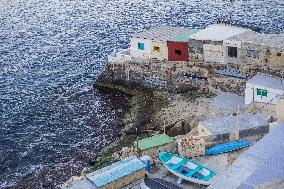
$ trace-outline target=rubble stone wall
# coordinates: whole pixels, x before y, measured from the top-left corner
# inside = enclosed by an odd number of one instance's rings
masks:
[[[214,63],[214,64],[198,62],[176,62],[163,60],[149,59],[143,60],[134,59],[130,60],[110,61],[105,70],[100,76],[97,81],[97,83],[101,82],[105,84],[117,84],[130,87],[134,86],[138,87],[141,86],[154,89],[165,90],[178,93],[185,92],[192,90],[203,90],[207,91],[211,89],[219,89],[226,92],[232,92],[243,95],[245,90],[245,83],[247,79],[253,76],[258,72],[263,72],[274,75],[281,75],[284,70],[284,66],[280,67],[273,67],[250,64],[230,64]]]

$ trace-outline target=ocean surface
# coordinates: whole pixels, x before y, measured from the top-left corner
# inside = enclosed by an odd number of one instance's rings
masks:
[[[84,167],[89,166],[91,160],[100,150],[118,137],[118,133],[123,117],[129,108],[129,96],[119,93],[103,93],[93,89],[92,85],[99,74],[105,66],[107,55],[120,49],[127,48],[130,34],[154,26],[164,25],[203,28],[215,21],[217,17],[228,19],[228,0],[133,0],[17,0],[0,0],[0,188],[57,188],[72,175],[78,174]],[[250,27],[266,33],[284,33],[284,0],[236,0],[233,10],[236,24]]]

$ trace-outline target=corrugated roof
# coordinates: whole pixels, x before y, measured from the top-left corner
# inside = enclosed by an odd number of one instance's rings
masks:
[[[121,161],[115,163],[102,169],[96,171],[86,175],[87,179],[91,181],[95,186],[100,187],[112,182],[121,178],[137,171],[146,167],[147,165],[146,163],[149,158],[148,156],[144,156],[140,158],[140,159],[134,156],[128,158]]]
[[[284,34],[262,34],[254,32],[250,31],[252,32],[247,32],[228,38],[227,41],[237,41],[244,42],[252,44],[257,44],[265,46],[278,48],[283,49],[284,49]]]
[[[190,39],[201,40],[220,41],[222,41],[229,38],[230,37],[249,31],[251,31],[251,30],[235,26],[228,25],[222,24],[214,24],[194,34],[189,37]]]
[[[262,126],[268,126],[268,124],[266,120],[261,116],[257,114],[253,115],[254,114],[247,114],[249,115],[229,116],[220,118],[216,118],[208,120],[203,121],[201,122],[203,126],[207,129],[213,134],[219,134],[226,133],[234,131],[247,129],[254,128]]]
[[[166,41],[177,36],[178,35],[182,34],[182,33],[187,31],[189,29],[179,27],[161,26],[163,27],[159,27],[151,28],[140,33],[133,34],[132,37],[133,38],[140,38],[154,40]]]
[[[180,42],[188,42],[188,37],[193,34],[201,30],[199,29],[190,29],[186,31],[169,40],[169,41]]]
[[[139,140],[138,142],[138,146],[141,150],[145,150],[149,149],[166,144],[174,142],[173,141],[173,139],[167,135],[165,134],[158,134],[160,135],[155,135],[151,137]]]
[[[284,136],[284,123],[280,123],[277,127],[273,129],[265,136],[259,141],[242,154],[224,173],[217,178],[215,182],[208,187],[208,189],[223,189],[225,185],[227,189],[228,188],[234,188],[245,189],[258,188],[256,187],[276,182],[281,179],[284,179],[284,166],[283,162],[284,156],[284,144],[283,140]]]
[[[261,73],[259,73],[247,81],[247,83],[251,83],[251,84],[263,86],[269,88],[275,89],[284,90],[284,80],[280,78],[272,77],[272,76]]]

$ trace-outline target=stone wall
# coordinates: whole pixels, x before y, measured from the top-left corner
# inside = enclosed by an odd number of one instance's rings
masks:
[[[189,136],[191,137],[187,137],[179,139],[178,140],[178,149],[179,155],[183,156],[184,157],[191,158],[199,156],[201,156],[205,155],[205,143],[204,139],[198,136]]]
[[[178,93],[203,89],[201,90],[219,89],[226,92],[233,92],[242,95],[244,94],[246,78],[247,79],[253,76],[258,72],[262,72],[273,75],[280,76],[284,70],[284,66],[278,67],[270,67],[266,65],[242,64],[226,64],[216,63],[212,64],[199,62],[176,62],[163,60],[149,59],[144,60],[132,59],[130,60],[110,61],[105,70],[100,76],[97,81],[97,83],[101,82],[109,85],[113,84],[126,86],[129,87],[144,87],[161,90],[165,90]]]

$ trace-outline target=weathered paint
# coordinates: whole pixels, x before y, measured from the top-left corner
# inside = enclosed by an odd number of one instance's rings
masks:
[[[130,49],[130,56],[134,58],[139,58],[143,59],[152,57],[151,56],[152,48],[152,41],[148,39],[136,38],[131,38]],[[138,49],[138,43],[144,43],[144,50],[142,50]]]
[[[168,48],[168,60],[171,61],[187,61],[189,60],[188,47],[188,42],[175,42],[169,41],[167,42]],[[180,55],[176,53],[176,50],[180,50],[181,52],[181,54]]]
[[[168,59],[168,53],[167,42],[165,41],[152,41],[151,48],[152,49],[151,56],[153,58],[155,58],[159,60],[163,60]],[[155,49],[155,47],[159,47],[159,51]]]
[[[222,45],[210,44],[203,44],[204,52],[204,61],[210,63],[223,63],[224,61],[224,47]]]

